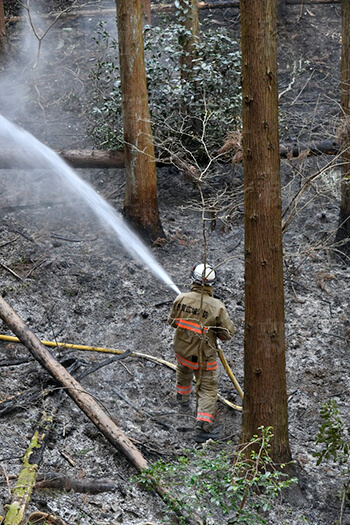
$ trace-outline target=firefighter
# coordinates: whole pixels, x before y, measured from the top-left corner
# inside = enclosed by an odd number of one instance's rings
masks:
[[[219,439],[219,430],[214,425],[215,408],[218,388],[217,349],[217,338],[223,341],[231,339],[235,332],[235,327],[228,314],[224,304],[218,299],[213,297],[213,287],[216,281],[216,274],[213,268],[204,264],[197,264],[192,269],[191,275],[192,283],[190,292],[182,293],[176,297],[168,318],[168,323],[176,329],[174,340],[174,349],[177,362],[176,377],[176,383],[177,399],[183,409],[189,408],[189,402],[192,389],[193,374],[196,379],[196,389],[197,409],[195,442],[205,442],[208,438]]]

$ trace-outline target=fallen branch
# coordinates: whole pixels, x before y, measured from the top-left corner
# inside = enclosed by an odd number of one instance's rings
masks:
[[[10,504],[6,506],[6,514],[4,520],[3,525],[20,525],[23,523],[25,511],[31,497],[35,483],[37,472],[47,440],[49,431],[51,427],[53,419],[53,415],[48,415],[44,412],[39,424],[33,436],[23,459],[23,466],[18,478],[17,482],[12,492],[12,498]]]
[[[89,367],[83,372],[79,375],[78,379],[80,380],[93,373],[103,367],[113,363],[119,360],[124,359],[132,355],[132,353],[130,349],[119,355],[116,355],[110,358],[104,360]]]
[[[54,151],[73,168],[90,168],[92,169],[125,168],[125,161],[124,153],[120,151],[92,150],[59,150]],[[329,141],[322,141],[318,143],[302,144],[281,145],[280,150],[280,157],[285,158],[298,157],[304,151],[308,151],[308,156],[325,154],[332,155],[339,153],[340,149],[340,143],[335,140]],[[26,160],[13,150],[4,150],[0,152],[0,169],[16,169],[21,168],[34,169],[32,165],[26,164]],[[161,159],[157,161],[157,166],[163,166],[173,164],[169,159]],[[187,171],[193,167],[184,164],[183,166],[177,165],[178,169]],[[188,173],[191,179],[196,180],[196,173]]]
[[[33,356],[43,367],[60,385],[64,387],[66,392],[81,409],[113,445],[123,453],[130,463],[140,470],[148,466],[147,461],[128,438],[104,412],[92,396],[85,391],[78,381],[73,378],[67,371],[50,353],[40,342],[38,338],[34,335],[4,299],[0,295],[0,316],[17,335]]]
[[[115,489],[115,483],[108,480],[87,480],[85,481],[72,479],[68,477],[59,475],[53,472],[42,474],[37,475],[37,481],[35,485],[35,489],[51,488],[68,491],[74,490],[73,491],[81,493],[85,493],[96,494],[111,491]]]
[[[59,517],[48,513],[38,512],[40,511],[35,511],[30,514],[25,524],[26,525],[34,524],[38,525],[42,524],[43,525],[68,525],[66,522]]]
[[[81,410],[87,415],[94,425],[98,428],[111,444],[121,452],[126,458],[140,473],[149,467],[148,463],[141,453],[130,440],[105,413],[95,399],[83,389],[79,382],[74,379],[67,371],[50,353],[41,343],[37,337],[30,330],[0,294],[0,317],[11,329],[34,357],[43,367],[48,373],[56,379]],[[155,491],[163,498],[177,508],[179,513],[184,516],[189,524],[203,525],[203,522],[193,511],[189,517],[180,505],[178,497],[170,492],[167,488],[163,487],[150,476],[148,477]],[[4,525],[13,525],[11,524],[4,523]]]
[[[20,276],[10,268],[3,263],[0,262],[0,266],[16,278],[17,280],[22,281],[23,281],[23,278]]]
[[[36,385],[36,386],[30,388],[25,391],[19,393],[10,397],[0,401],[0,418],[14,411],[14,410],[18,410],[34,403],[39,397],[45,396],[46,392],[42,390],[41,386]]]

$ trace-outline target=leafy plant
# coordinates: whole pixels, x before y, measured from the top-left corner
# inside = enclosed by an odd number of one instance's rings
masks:
[[[172,490],[177,490],[176,498],[179,504],[188,513],[194,510],[205,520],[210,516],[215,523],[240,524],[248,524],[267,523],[264,515],[271,507],[275,498],[280,494],[282,489],[295,482],[296,478],[289,478],[283,470],[286,465],[280,465],[279,469],[274,465],[269,453],[272,429],[261,427],[259,436],[255,435],[250,442],[238,451],[222,450],[218,451],[218,444],[207,444],[202,450],[187,451],[187,455],[179,457],[175,463],[165,463],[162,459],[141,474],[141,481],[147,486],[151,486],[150,478]]]
[[[228,130],[236,129],[240,113],[240,56],[239,45],[222,27],[218,30],[208,29],[203,36],[197,52],[198,58],[192,69],[191,81],[187,81],[182,78],[180,60],[183,49],[180,42],[183,37],[183,27],[178,24],[171,23],[163,27],[146,27],[144,33],[145,65],[151,118],[156,144],[178,133],[188,139],[193,136],[193,122],[197,121],[200,129],[204,118],[206,122],[206,132],[211,148],[221,145]],[[106,30],[104,22],[100,22],[96,34],[96,42],[102,52],[103,58],[97,61],[93,76],[95,91],[92,111],[94,118],[92,132],[99,146],[114,149],[122,146],[122,115],[121,90],[118,57],[118,47],[116,39],[112,38]]]
[[[326,460],[332,460],[339,465],[344,482],[340,493],[341,505],[340,517],[337,523],[341,525],[345,503],[349,499],[350,491],[350,469],[349,465],[350,453],[349,429],[346,429],[337,405],[335,401],[332,399],[322,404],[321,413],[322,422],[317,435],[316,440],[316,445],[322,445],[322,449],[313,454],[317,458],[317,466]]]
[[[344,422],[341,419],[339,410],[334,400],[330,400],[325,403],[322,406],[320,414],[323,421],[319,429],[316,439],[316,444],[322,444],[323,446],[322,450],[314,453],[314,456],[318,458],[317,465],[319,465],[325,459],[332,459],[342,465],[348,462],[350,451],[350,444],[347,440]]]

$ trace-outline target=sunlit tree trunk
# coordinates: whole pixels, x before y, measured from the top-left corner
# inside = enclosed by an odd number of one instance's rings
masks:
[[[116,0],[121,81],[126,173],[126,189],[124,205],[124,215],[144,239],[153,240],[164,235],[160,222],[158,209],[156,185],[156,170],[153,141],[151,129],[144,62],[144,53],[141,16],[141,0]]]
[[[341,75],[341,98],[342,120],[342,130],[341,134],[342,146],[341,189],[341,202],[339,224],[336,240],[346,243],[338,248],[344,254],[350,256],[350,0],[342,0],[341,6],[342,26]]]
[[[0,53],[3,53],[4,50],[7,42],[6,31],[6,27],[4,9],[3,0],[0,0]]]
[[[276,0],[241,0],[242,91],[243,105],[243,159],[245,198],[245,323],[244,346],[244,403],[241,442],[247,442],[258,430],[259,426],[273,426],[272,457],[277,462],[291,460],[289,444],[286,383],[283,272],[280,172],[278,121],[277,64],[276,39]]]

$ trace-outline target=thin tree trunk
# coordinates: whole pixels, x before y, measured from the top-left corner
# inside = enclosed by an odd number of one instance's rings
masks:
[[[125,152],[126,175],[126,189],[124,205],[124,215],[144,239],[153,240],[164,235],[159,218],[156,183],[156,170],[153,141],[151,129],[144,62],[144,53],[141,17],[141,0],[116,0],[117,10],[118,34],[121,78]]]
[[[282,235],[281,216],[280,160],[279,155],[277,72],[276,33],[276,0],[241,0],[242,89],[243,111],[243,160],[245,195],[245,315],[244,356],[244,398],[241,442],[248,442],[261,426],[272,426],[274,435],[271,445],[271,456],[276,462],[289,461],[291,457],[289,445],[286,384]]]
[[[350,0],[342,0],[341,6],[342,26],[341,68],[341,94],[342,126],[341,136],[342,148],[341,185],[341,200],[339,220],[339,225],[336,237],[336,241],[342,243],[338,248],[340,252],[346,256],[350,256]]]

